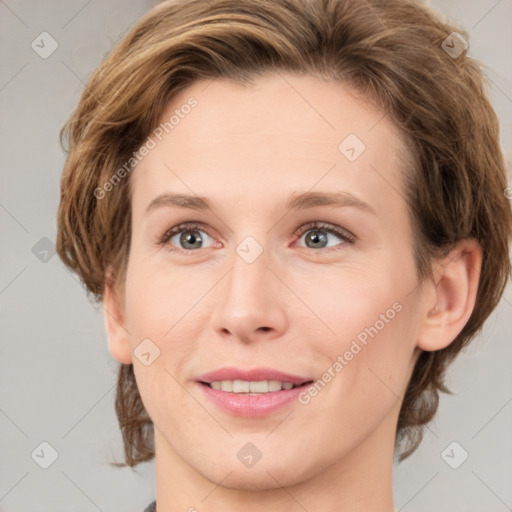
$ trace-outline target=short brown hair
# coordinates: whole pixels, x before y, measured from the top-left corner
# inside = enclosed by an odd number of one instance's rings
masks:
[[[99,66],[86,85],[78,106],[61,131],[61,144],[67,134],[69,147],[61,184],[57,244],[58,254],[67,266],[79,274],[89,293],[99,302],[109,278],[108,268],[115,270],[112,279],[116,286],[124,281],[130,243],[130,176],[117,182],[106,201],[97,198],[95,192],[121,168],[155,128],[167,103],[181,90],[197,79],[227,78],[247,83],[263,73],[285,71],[307,73],[351,85],[371,99],[394,121],[406,140],[412,165],[405,176],[408,207],[415,236],[414,251],[419,278],[424,279],[431,274],[431,262],[464,238],[475,237],[483,248],[483,260],[475,308],[465,327],[447,348],[433,352],[423,351],[417,360],[401,406],[396,433],[397,445],[405,444],[399,461],[410,455],[421,442],[424,428],[437,411],[439,392],[451,393],[443,383],[446,367],[466,344],[473,338],[500,299],[511,271],[508,245],[512,232],[512,213],[506,195],[506,169],[500,148],[498,120],[485,94],[487,84],[478,62],[466,55],[452,56],[443,48],[443,43],[454,31],[467,40],[465,31],[446,23],[416,0],[176,0],[162,2],[143,16]],[[154,456],[153,425],[141,401],[132,366],[120,364],[116,411],[124,439],[126,465],[133,466]]]

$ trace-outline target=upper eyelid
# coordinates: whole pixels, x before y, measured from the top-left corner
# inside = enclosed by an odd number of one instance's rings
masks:
[[[349,239],[351,241],[356,241],[356,236],[346,229],[340,226],[335,225],[335,224],[323,221],[313,221],[302,225],[302,226],[295,231],[295,233],[300,232],[300,237],[301,236],[308,231],[316,229],[320,231],[324,230],[341,237]]]
[[[342,227],[334,224],[323,221],[311,221],[302,225],[294,231],[294,234],[301,232],[303,233],[313,229],[332,231],[340,230],[348,235],[353,236],[349,231]],[[210,228],[199,222],[190,221],[188,222],[181,223],[166,230],[163,235],[167,234],[174,230],[174,235],[178,234],[184,231],[190,231],[194,229],[198,229],[207,233]]]

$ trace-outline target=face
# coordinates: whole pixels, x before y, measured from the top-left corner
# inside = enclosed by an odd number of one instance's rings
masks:
[[[160,120],[165,124],[174,115],[172,129],[154,131],[147,154],[132,173],[132,237],[122,306],[126,331],[111,339],[111,350],[120,361],[133,363],[140,394],[156,428],[157,456],[179,459],[203,476],[222,485],[250,489],[276,487],[270,472],[283,486],[305,481],[329,467],[340,467],[350,459],[353,467],[359,453],[392,452],[399,404],[412,370],[419,313],[424,310],[424,296],[417,277],[403,183],[405,147],[393,124],[374,106],[345,85],[307,76],[269,74],[249,86],[229,81],[197,82],[174,98]],[[302,387],[275,391],[259,381],[293,381]],[[255,384],[234,383],[235,389],[255,394],[239,394],[228,391],[234,380],[260,382]],[[227,368],[235,373],[206,375]],[[225,381],[208,387],[205,381]],[[190,196],[189,201],[172,196]]]

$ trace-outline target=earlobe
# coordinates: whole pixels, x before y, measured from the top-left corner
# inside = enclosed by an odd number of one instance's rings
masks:
[[[109,271],[104,291],[103,298],[104,317],[108,339],[109,351],[114,358],[121,363],[126,364],[132,363],[132,354],[129,339],[129,335],[125,323],[124,314],[118,294],[115,288],[115,284],[110,277],[111,275]]]
[[[435,303],[429,305],[423,318],[416,346],[426,351],[435,351],[447,347],[463,329],[472,314],[476,301],[482,261],[482,249],[476,240],[468,239],[460,242],[438,266],[438,275],[431,284],[435,289]]]

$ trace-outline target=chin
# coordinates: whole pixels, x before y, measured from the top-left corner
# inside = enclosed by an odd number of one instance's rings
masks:
[[[259,491],[275,489],[279,489],[300,483],[301,479],[297,475],[292,475],[288,472],[284,472],[279,470],[266,469],[262,469],[255,473],[250,469],[246,470],[238,470],[234,471],[222,482],[222,486],[229,489],[234,489],[248,491]]]
[[[256,465],[251,468],[241,468],[238,464],[233,467],[228,465],[222,467],[214,466],[211,471],[204,472],[204,468],[197,468],[203,470],[203,476],[214,483],[228,489],[250,491],[259,491],[275,489],[296,485],[312,476],[305,473],[304,468],[304,460],[300,461],[302,469],[298,470],[297,466],[297,462],[290,463],[283,466],[282,461],[266,461],[260,460]]]

